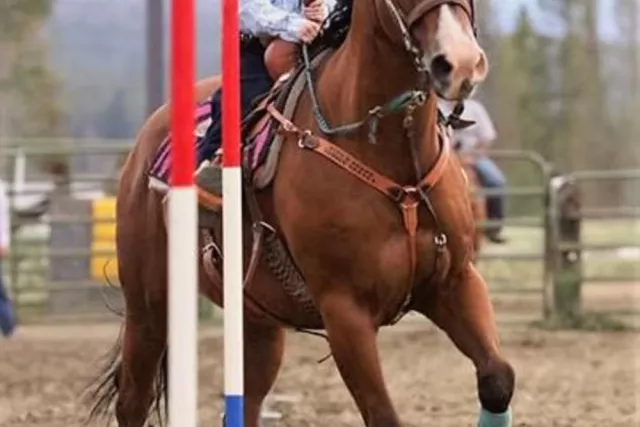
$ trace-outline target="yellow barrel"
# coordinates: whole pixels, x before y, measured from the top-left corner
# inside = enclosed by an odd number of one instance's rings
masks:
[[[92,279],[102,283],[107,283],[106,279],[112,283],[117,283],[118,279],[118,274],[115,238],[116,230],[115,217],[116,201],[115,197],[110,197],[92,201],[92,216],[91,265],[91,273]],[[114,254],[96,254],[96,252],[103,252],[109,251]]]

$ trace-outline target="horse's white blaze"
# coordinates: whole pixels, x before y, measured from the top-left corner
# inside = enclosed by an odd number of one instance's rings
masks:
[[[452,6],[444,5],[439,8],[438,27],[435,34],[433,48],[428,54],[427,63],[431,62],[438,55],[444,56],[452,68],[451,73],[447,76],[447,80],[438,82],[443,86],[444,93],[440,94],[450,99],[457,98],[464,87],[469,85],[473,88],[483,81],[487,74],[488,69],[486,55],[476,39],[471,27],[463,24],[456,14]],[[469,97],[470,93],[466,93],[461,96]]]
[[[436,35],[436,41],[441,51],[447,52],[451,49],[458,49],[467,45],[474,45],[476,49],[480,48],[474,38],[473,33],[464,28],[456,17],[450,5],[443,5],[440,10],[438,29]]]

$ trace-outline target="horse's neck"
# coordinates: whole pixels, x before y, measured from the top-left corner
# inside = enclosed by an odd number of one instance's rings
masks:
[[[331,125],[336,126],[362,120],[373,107],[383,105],[404,91],[416,89],[418,75],[411,59],[402,46],[394,43],[380,35],[380,29],[367,28],[356,20],[344,44],[327,63],[318,82],[318,94],[323,106],[322,110]],[[415,176],[410,144],[405,135],[403,125],[404,113],[400,112],[383,119],[380,123],[377,136],[378,144],[373,145],[366,141],[366,128],[360,138],[351,138],[335,141],[358,157],[363,161],[401,183],[415,182]],[[436,106],[434,101],[415,111],[416,128],[415,143],[419,145],[419,161],[424,173],[429,168],[437,154],[437,147],[435,141],[435,124]]]

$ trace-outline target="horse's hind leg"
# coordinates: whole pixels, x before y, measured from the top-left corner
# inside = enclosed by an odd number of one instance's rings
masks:
[[[142,239],[134,239],[135,234],[123,228],[118,237],[120,265],[119,274],[125,300],[125,323],[120,371],[118,377],[118,398],[116,404],[116,417],[120,427],[142,427],[149,414],[149,409],[155,397],[154,383],[160,373],[167,374],[162,358],[165,353],[167,340],[167,296],[166,235],[160,231],[154,234],[152,239],[148,239],[149,248],[140,247],[139,243]]]
[[[122,352],[122,358],[118,380],[119,395],[116,404],[116,416],[119,427],[142,427],[146,420],[155,396],[154,383],[159,371],[166,369],[161,365],[166,346],[166,313],[165,304],[156,300],[150,308],[139,311],[128,312],[126,316]]]
[[[500,354],[498,333],[486,284],[473,265],[470,264],[458,281],[436,295],[415,295],[414,308],[428,317],[438,326],[445,331],[460,351],[472,360],[476,369],[478,394],[482,409],[478,425],[480,427],[506,427],[511,426],[510,404],[514,389],[515,375],[511,366]]]
[[[146,324],[142,319],[131,316],[127,316],[124,335],[122,358],[118,380],[119,395],[116,404],[116,416],[119,427],[142,427],[146,420],[155,396],[154,389],[154,382],[159,371],[165,368],[160,365],[165,349],[165,340],[164,331],[156,330],[156,325]]]

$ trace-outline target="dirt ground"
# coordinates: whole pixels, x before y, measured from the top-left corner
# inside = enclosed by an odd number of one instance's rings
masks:
[[[513,364],[518,374],[517,389],[513,405],[515,427],[625,427],[640,426],[638,386],[640,335],[631,333],[548,332],[521,327],[502,327],[503,353]],[[12,340],[0,341],[0,427],[71,427],[84,425],[86,409],[80,399],[82,391],[95,373],[101,356],[109,349],[117,332],[117,325],[87,325],[83,326],[32,326],[22,328]],[[412,317],[392,329],[381,332],[380,343],[386,378],[397,408],[406,426],[432,426],[447,427],[474,426],[477,407],[474,372],[470,363],[454,349],[446,337],[427,322]],[[363,425],[331,359],[319,365],[315,361],[326,355],[327,347],[322,339],[292,333],[289,337],[286,359],[274,392],[293,396],[297,401],[275,402],[273,408],[282,413],[282,419],[269,425],[287,427],[326,426],[338,427]],[[200,425],[218,426],[221,408],[222,374],[222,342],[217,329],[202,330],[200,350]]]

